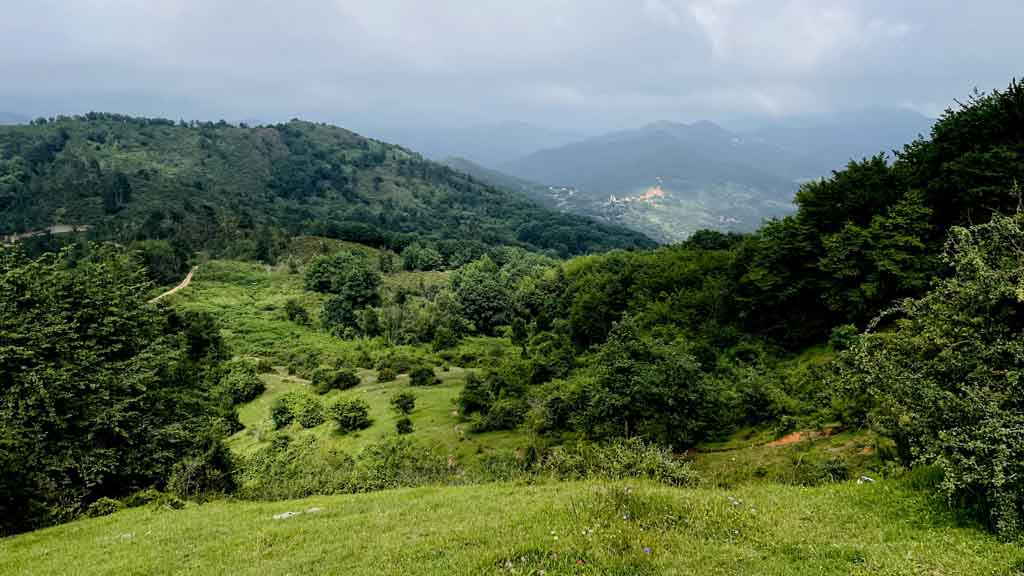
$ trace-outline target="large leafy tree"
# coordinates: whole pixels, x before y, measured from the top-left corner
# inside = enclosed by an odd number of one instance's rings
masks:
[[[952,499],[978,508],[995,529],[1010,536],[1024,532],[1024,291],[1024,219],[998,216],[988,224],[952,230],[948,259],[956,274],[939,282],[933,291],[920,299],[903,301],[892,313],[900,316],[890,329],[865,336],[842,358],[838,382],[854,404],[868,397],[867,415],[878,428],[896,441],[899,454],[906,464],[927,463],[938,465],[944,472],[943,489]]]
[[[214,324],[201,318],[179,315],[146,301],[148,284],[145,273],[130,253],[111,246],[94,248],[86,258],[75,260],[69,250],[30,261],[14,249],[0,250],[0,534],[68,519],[101,495],[116,497],[135,489],[164,484],[176,464],[188,458],[193,465],[212,453],[226,466],[218,434],[228,428],[231,417],[229,402],[216,386],[216,366],[227,354]],[[225,489],[229,470],[214,471],[204,470],[206,478],[218,477]]]
[[[580,391],[582,409],[575,415],[578,425],[594,438],[641,437],[680,448],[686,448],[703,439],[714,427],[714,422],[721,416],[720,395],[703,375],[695,359],[685,351],[680,342],[667,342],[653,337],[639,327],[634,319],[628,317],[617,323],[594,357],[592,372],[583,380]]]

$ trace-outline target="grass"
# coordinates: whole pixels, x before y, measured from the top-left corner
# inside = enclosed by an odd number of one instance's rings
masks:
[[[139,508],[0,540],[1,574],[342,574],[347,575],[572,574],[831,575],[1019,575],[1024,567],[1024,548],[1001,542],[972,526],[958,526],[950,515],[926,496],[889,481],[868,485],[846,483],[814,488],[756,485],[729,491],[718,489],[674,489],[643,483],[575,483],[513,484],[411,489],[270,503],[215,502],[175,511]],[[273,515],[291,511],[303,514],[279,521]]]
[[[441,384],[422,388],[409,386],[409,375],[402,374],[393,382],[377,382],[376,371],[360,370],[361,384],[349,390],[329,392],[320,398],[327,404],[338,398],[359,398],[367,403],[373,423],[370,428],[349,434],[339,434],[331,421],[305,431],[295,422],[286,430],[294,436],[315,435],[324,447],[338,449],[353,455],[365,448],[395,434],[395,424],[399,417],[390,405],[391,397],[399,391],[411,391],[416,397],[416,407],[410,416],[415,430],[409,437],[434,453],[452,457],[459,465],[470,464],[480,455],[500,451],[511,452],[527,443],[529,438],[525,432],[507,431],[472,434],[465,429],[469,426],[458,416],[456,400],[464,382],[466,370],[451,367],[448,371],[437,371]],[[229,446],[236,452],[249,453],[268,444],[273,433],[269,409],[275,398],[289,391],[300,390],[315,394],[308,382],[301,378],[280,374],[263,376],[268,388],[260,397],[240,408],[239,419],[246,428],[229,438]]]
[[[872,433],[861,431],[802,431],[801,439],[790,444],[772,445],[777,437],[768,430],[744,429],[722,442],[703,445],[693,456],[694,464],[705,482],[717,486],[728,487],[754,482],[811,485],[857,477],[863,474],[879,478],[883,465],[877,453],[878,438]]]

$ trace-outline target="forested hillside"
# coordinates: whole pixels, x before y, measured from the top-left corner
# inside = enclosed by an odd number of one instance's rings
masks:
[[[414,241],[430,245],[454,265],[474,259],[490,246],[515,245],[562,256],[620,248],[650,247],[654,244],[639,233],[544,209],[522,196],[496,189],[404,149],[364,138],[340,128],[297,121],[274,126],[250,127],[216,123],[186,123],[103,114],[91,114],[0,128],[0,234],[23,232],[58,224],[92,225],[95,238],[119,241],[166,240],[182,254],[198,251],[272,261],[276,244],[285,236],[314,234],[400,250]]]

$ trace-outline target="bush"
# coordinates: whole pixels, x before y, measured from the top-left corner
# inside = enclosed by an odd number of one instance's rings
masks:
[[[905,465],[935,465],[944,475],[940,487],[951,502],[976,511],[992,529],[1009,538],[1024,535],[1024,376],[1021,371],[1024,346],[1021,331],[1024,301],[1024,226],[1021,219],[997,216],[988,224],[952,230],[947,258],[956,275],[939,280],[932,291],[921,299],[902,301],[895,310],[901,315],[886,331],[864,335],[836,361],[839,368],[835,383],[849,404],[863,403],[874,427],[895,442],[897,453]]]
[[[117,512],[126,507],[122,502],[106,497],[102,497],[91,503],[86,509],[85,514],[87,517],[94,518],[109,515]]]
[[[290,400],[286,395],[277,398],[273,403],[271,407],[271,418],[275,429],[278,430],[290,425],[294,420],[294,415],[290,404]]]
[[[394,381],[397,377],[396,372],[392,368],[388,367],[382,367],[378,369],[377,376],[377,381],[381,383],[390,382]]]
[[[424,366],[414,369],[410,374],[410,384],[413,386],[430,386],[440,384],[441,380],[436,376],[433,368]]]
[[[307,311],[298,300],[293,298],[286,301],[285,306],[285,312],[288,320],[303,326],[308,326],[310,323],[310,317]]]
[[[367,403],[358,399],[351,400],[339,399],[329,407],[331,417],[337,424],[340,431],[344,433],[361,430],[369,427],[373,423],[369,416],[369,407]]]
[[[257,398],[265,391],[266,387],[262,379],[258,376],[255,366],[245,363],[237,363],[222,380],[221,384],[225,387],[232,400],[233,404],[244,404]]]
[[[325,422],[326,420],[325,410],[321,401],[311,396],[304,396],[292,406],[296,421],[304,428],[313,428]]]
[[[529,407],[523,399],[517,398],[501,398],[492,404],[486,414],[482,415],[473,425],[473,431],[478,432],[501,430],[511,430],[517,428],[524,420]]]
[[[394,395],[391,399],[391,405],[395,410],[404,415],[408,415],[414,410],[416,399],[415,395],[407,391],[403,391]]]
[[[540,470],[563,480],[593,479],[620,480],[630,478],[646,478],[673,486],[694,485],[699,481],[689,462],[674,458],[669,449],[638,439],[627,439],[604,445],[582,442],[572,445],[552,449],[541,461]]]
[[[458,402],[461,414],[465,416],[485,412],[490,408],[491,401],[489,389],[481,378],[474,372],[469,372],[466,377],[464,386],[458,398]]]
[[[403,417],[396,421],[396,429],[397,433],[401,435],[408,434],[413,432],[413,427],[411,419],[407,417]]]
[[[315,389],[318,394],[325,394],[332,390],[345,390],[356,386],[360,383],[360,379],[354,371],[349,369],[336,370],[327,366],[321,366],[314,372],[312,380]]]
[[[830,343],[835,350],[840,351],[849,349],[856,341],[859,335],[859,331],[855,325],[849,324],[836,327],[832,330],[830,338]]]
[[[235,486],[233,475],[234,464],[230,450],[222,442],[211,440],[207,449],[197,454],[184,458],[174,465],[167,483],[167,490],[178,497],[189,499],[204,498],[208,495],[221,495],[233,491]]]

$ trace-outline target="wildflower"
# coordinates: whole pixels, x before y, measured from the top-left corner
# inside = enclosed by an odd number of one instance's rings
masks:
[[[646,554],[650,554],[652,553],[652,549],[649,547],[644,546],[643,551]]]

